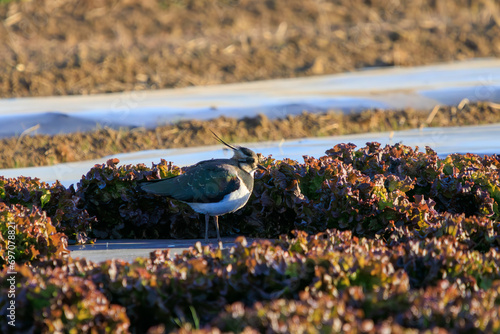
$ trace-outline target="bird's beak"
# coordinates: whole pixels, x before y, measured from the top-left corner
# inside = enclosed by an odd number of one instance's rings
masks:
[[[262,170],[266,170],[268,169],[263,166],[259,164],[258,166],[257,164],[257,168]]]

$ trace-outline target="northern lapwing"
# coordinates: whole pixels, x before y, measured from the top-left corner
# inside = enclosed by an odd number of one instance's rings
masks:
[[[205,214],[205,241],[208,242],[208,229],[210,216],[214,217],[219,247],[222,248],[222,242],[219,231],[218,216],[237,211],[246,204],[253,190],[254,182],[254,174],[257,169],[267,170],[259,164],[259,159],[255,152],[247,148],[230,145],[213,133],[216,138],[223,144],[233,150],[234,154],[231,159],[215,159],[202,161],[185,169],[185,173],[169,178],[145,181],[138,185],[145,192],[169,197],[187,204],[196,212]]]

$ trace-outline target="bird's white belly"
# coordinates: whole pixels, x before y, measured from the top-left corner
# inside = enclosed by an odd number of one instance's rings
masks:
[[[228,213],[233,212],[239,209],[245,205],[249,198],[251,194],[242,182],[240,188],[236,191],[225,196],[221,202],[213,203],[188,203],[194,211],[212,216],[219,216]]]

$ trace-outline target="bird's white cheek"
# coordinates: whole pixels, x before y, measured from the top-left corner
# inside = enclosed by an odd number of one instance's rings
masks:
[[[253,176],[253,172],[254,172],[250,166],[248,164],[240,163],[239,166],[241,169],[250,174]]]

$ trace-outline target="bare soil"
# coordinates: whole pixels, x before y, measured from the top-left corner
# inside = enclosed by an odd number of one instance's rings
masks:
[[[334,73],[374,66],[409,66],[478,57],[500,57],[500,6],[497,0],[343,0],[329,1],[307,0],[173,0],[146,1],[134,0],[33,0],[29,1],[11,1],[0,5],[0,97],[7,97],[86,94],[215,84]]]
[[[215,84],[335,73],[376,66],[410,66],[479,57],[500,57],[500,6],[496,0],[390,0],[343,0],[329,1],[307,0],[170,0],[149,1],[129,0],[46,0],[14,1],[0,3],[0,97],[11,97],[88,94]],[[116,153],[150,149],[214,144],[210,130],[214,130],[231,142],[284,139],[412,128],[422,126],[474,125],[500,121],[498,105],[485,103],[439,108],[437,114],[427,110],[416,111],[411,109],[390,111],[368,110],[360,114],[344,115],[340,113],[308,114],[272,121],[263,116],[241,120],[222,118],[207,122],[191,121],[154,129],[103,129],[92,132],[67,135],[6,138],[0,141],[0,168],[47,165],[96,158]]]

